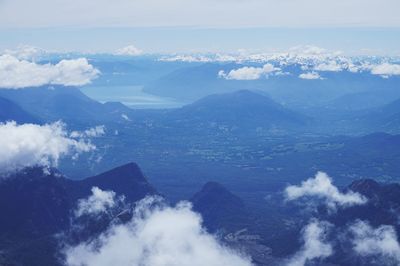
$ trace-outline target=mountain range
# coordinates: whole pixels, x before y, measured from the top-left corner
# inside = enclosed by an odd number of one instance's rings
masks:
[[[97,123],[124,120],[121,116],[127,109],[127,107],[110,103],[106,104],[102,104],[88,97],[77,88],[73,87],[55,86],[42,86],[42,87],[19,89],[20,90],[0,89],[0,96],[11,101],[33,116],[37,117],[45,122],[51,122],[61,120],[69,124],[81,126],[82,125],[92,125]],[[13,113],[11,109],[9,114]]]
[[[305,108],[297,108],[293,109],[276,101],[262,90],[236,90],[219,94],[210,95],[182,107],[166,110],[134,110],[118,102],[112,102],[100,103],[88,97],[75,87],[52,86],[44,86],[36,88],[29,88],[16,90],[0,89],[0,121],[14,120],[18,122],[28,122],[43,123],[61,120],[74,127],[91,126],[101,124],[124,125],[133,120],[136,122],[151,121],[155,127],[172,125],[176,128],[199,128],[204,131],[208,128],[213,131],[217,126],[226,130],[238,129],[238,133],[245,129],[245,134],[251,133],[257,130],[262,135],[278,132],[286,133],[292,131],[307,133],[328,134],[332,132],[336,134],[347,134],[358,135],[380,131],[395,134],[400,133],[400,109],[399,100],[393,99],[378,106],[373,104],[370,108],[354,107],[334,107],[330,104],[309,109]],[[365,93],[369,95],[371,91]]]

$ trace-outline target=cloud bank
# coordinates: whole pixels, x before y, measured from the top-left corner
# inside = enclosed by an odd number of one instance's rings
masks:
[[[192,211],[189,203],[181,202],[176,207],[154,206],[155,198],[147,198],[138,203],[133,220],[125,224],[115,225],[96,240],[65,248],[66,264],[70,266],[132,265],[153,266],[181,266],[185,265],[198,266],[218,266],[222,265],[239,266],[250,266],[251,264],[248,259],[239,255],[221,244],[211,235],[202,228],[200,216]]]
[[[379,75],[384,77],[388,77],[394,75],[400,75],[400,65],[387,63],[383,63],[383,64],[372,66],[371,71],[371,73],[375,75]]]
[[[330,62],[321,63],[314,67],[314,70],[318,71],[333,72],[338,72],[343,70],[343,66],[334,61],[328,61]]]
[[[333,250],[332,245],[326,242],[326,235],[330,226],[330,224],[326,222],[321,222],[317,220],[312,220],[303,230],[303,240],[304,244],[300,251],[295,254],[289,261],[286,266],[304,266],[308,262],[317,259],[322,259],[328,257],[333,254]]]
[[[139,49],[133,45],[131,45],[118,49],[119,50],[115,51],[115,55],[120,55],[133,56],[137,56],[143,54],[143,51]]]
[[[232,70],[227,73],[226,74],[224,70],[219,71],[218,76],[222,78],[224,78],[228,80],[255,80],[259,79],[264,76],[264,77],[268,77],[268,75],[272,74],[281,70],[281,69],[273,66],[273,65],[269,63],[267,64],[266,64],[262,67],[244,67],[237,69]]]
[[[162,56],[159,60],[164,61],[201,62],[216,62],[220,63],[229,62],[233,62],[239,64],[253,63],[260,64],[264,64],[264,67],[245,66],[240,68],[231,70],[227,72],[223,70],[219,71],[217,75],[221,78],[235,80],[257,80],[264,76],[272,75],[287,74],[284,70],[288,66],[300,66],[301,69],[308,72],[300,74],[298,78],[307,79],[323,79],[319,72],[340,72],[347,71],[351,73],[357,73],[368,72],[373,75],[379,75],[385,78],[396,75],[400,75],[400,66],[396,57],[357,57],[345,56],[339,51],[331,51],[318,47],[309,45],[293,47],[287,50],[259,53],[254,53],[242,51],[236,53],[224,54],[219,53],[215,54],[187,54],[167,56]]]
[[[39,64],[25,60],[19,59],[11,55],[0,55],[0,88],[15,89],[19,89],[29,87],[35,87],[49,84],[69,86],[81,86],[90,83],[93,79],[97,78],[100,72],[90,64],[87,59],[83,58],[68,60],[62,60],[56,64]]]
[[[21,60],[27,60],[32,61],[44,54],[46,53],[44,50],[33,46],[25,45],[18,45],[16,49],[10,50],[12,49],[7,49],[2,52],[2,54],[7,54],[15,57]]]
[[[316,197],[324,200],[329,208],[334,209],[337,207],[349,207],[349,206],[365,204],[368,200],[366,198],[358,193],[353,192],[349,191],[345,193],[340,192],[337,187],[332,184],[332,180],[327,174],[322,172],[318,172],[315,177],[302,182],[300,186],[288,186],[285,190],[285,195],[287,200],[295,200],[304,197]]]
[[[57,166],[59,159],[68,155],[74,158],[81,153],[94,150],[96,147],[87,140],[83,139],[78,139],[69,137],[64,124],[59,122],[43,125],[28,124],[18,125],[14,122],[8,122],[4,124],[0,124],[0,172],[7,172],[13,170],[18,170],[23,168],[37,165],[46,167]]]

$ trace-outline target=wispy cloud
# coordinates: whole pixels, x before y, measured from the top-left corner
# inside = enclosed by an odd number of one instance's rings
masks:
[[[303,236],[302,236],[304,244],[303,245],[299,252],[298,252],[288,261],[287,266],[304,266],[308,262],[317,259],[322,259],[328,257],[333,254],[333,249],[331,244],[326,241],[326,236],[329,229],[331,225],[329,223],[316,220],[312,220],[303,230]]]
[[[99,125],[85,130],[83,131],[73,131],[70,133],[70,137],[75,138],[88,138],[99,137],[105,134],[106,127],[103,125]]]
[[[327,174],[322,172],[318,172],[315,177],[302,182],[300,186],[289,186],[285,189],[285,193],[286,199],[290,201],[298,199],[304,197],[316,197],[323,200],[326,205],[331,209],[335,209],[338,207],[349,207],[349,206],[365,204],[368,201],[365,197],[358,193],[351,191],[344,193],[340,192],[338,188],[332,184],[332,180]]]

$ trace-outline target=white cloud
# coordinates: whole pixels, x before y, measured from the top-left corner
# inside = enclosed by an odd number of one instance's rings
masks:
[[[3,51],[3,54],[7,54],[15,57],[21,60],[33,60],[42,55],[46,52],[45,51],[39,48],[33,46],[25,45],[20,45],[15,49],[13,50],[7,49]]]
[[[393,226],[385,225],[375,228],[371,227],[367,222],[361,221],[357,221],[349,228],[354,237],[352,241],[354,250],[361,256],[379,256],[382,260],[387,261],[396,262],[393,264],[400,265],[400,245],[398,241],[396,232]]]
[[[116,193],[113,191],[104,191],[96,187],[92,187],[91,192],[92,190],[92,195],[85,199],[79,199],[78,204],[75,214],[77,217],[81,216],[85,214],[98,214],[104,212],[109,208],[115,207],[117,201],[116,197]]]
[[[11,55],[2,55],[0,58],[0,88],[18,89],[28,87],[34,87],[49,84],[71,86],[81,86],[89,83],[98,76],[100,72],[95,68],[84,58],[69,60],[62,60],[56,64],[38,64],[28,61],[19,59]]]
[[[47,167],[52,166],[56,166],[61,157],[69,155],[74,157],[83,152],[87,152],[95,149],[96,147],[86,140],[68,137],[68,133],[65,129],[65,125],[59,122],[43,125],[28,124],[18,125],[14,122],[8,122],[4,124],[0,124],[0,172],[6,172],[12,170],[17,170],[26,167],[38,165]]]
[[[349,207],[349,206],[365,204],[368,200],[366,198],[358,193],[351,191],[344,193],[340,192],[337,187],[332,184],[332,180],[327,174],[322,172],[318,172],[315,177],[302,182],[300,186],[288,186],[285,190],[285,195],[287,200],[294,200],[298,199],[302,197],[317,197],[324,200],[329,208],[334,209],[338,206],[343,207]]]
[[[218,266],[222,265],[237,266],[250,266],[251,264],[248,259],[241,256],[219,243],[214,236],[207,233],[201,226],[201,217],[191,210],[190,204],[186,202],[179,203],[176,207],[154,206],[155,198],[146,198],[140,202],[135,210],[134,218],[126,224],[115,225],[94,241],[80,244],[73,247],[68,247],[65,251],[67,265],[72,266],[132,265],[153,266],[184,266],[188,265],[195,266]]]
[[[352,73],[358,73],[361,69],[362,71],[362,67],[360,66],[358,66],[354,64],[351,62],[350,61],[347,67],[347,70]]]
[[[162,56],[159,60],[159,61],[172,62],[209,62],[218,61],[208,56],[202,55],[174,55],[172,56]]]
[[[320,76],[320,74],[316,72],[309,72],[307,73],[303,73],[299,75],[299,78],[304,79],[311,80],[315,80],[320,79],[320,80],[324,79]]]
[[[326,235],[329,228],[330,224],[326,222],[321,222],[317,220],[312,220],[303,230],[303,238],[304,244],[300,251],[295,254],[289,261],[286,266],[304,266],[308,262],[317,259],[325,258],[330,256],[333,252],[332,245],[326,241]]]
[[[121,117],[126,121],[130,121],[132,120],[128,117],[129,116],[125,114],[121,114]]]
[[[70,133],[70,137],[75,138],[95,137],[99,137],[105,134],[105,127],[104,125],[100,125],[83,131],[73,131]]]
[[[158,59],[159,61],[172,62],[204,62],[202,63],[209,62],[238,62],[245,58],[244,55],[230,54],[219,53],[213,54],[208,53],[206,54],[184,54],[164,55]]]
[[[219,71],[218,76],[229,80],[255,80],[259,79],[263,76],[268,77],[268,75],[272,74],[272,73],[280,71],[281,69],[273,66],[273,65],[269,63],[267,64],[266,64],[262,67],[244,67],[237,69],[231,70],[227,75],[223,70]]]
[[[319,71],[334,72],[338,72],[343,70],[343,66],[334,61],[329,61],[331,62],[326,62],[319,64],[314,67],[314,70]]]
[[[312,45],[306,45],[302,46],[297,46],[289,48],[289,52],[290,54],[301,55],[304,57],[307,55],[310,56],[316,56],[325,55],[329,52],[326,49]]]
[[[394,75],[400,75],[400,65],[397,64],[383,63],[379,65],[375,65],[371,67],[371,73],[375,75],[379,75],[383,77],[388,77]]]
[[[130,45],[119,49],[114,53],[117,55],[136,56],[143,54],[143,51],[139,49],[133,45]]]

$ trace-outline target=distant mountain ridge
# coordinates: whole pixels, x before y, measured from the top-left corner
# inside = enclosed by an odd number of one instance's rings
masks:
[[[94,124],[103,122],[123,120],[121,114],[130,110],[130,109],[121,104],[114,104],[110,103],[104,104],[98,102],[90,98],[84,94],[76,87],[55,86],[43,86],[41,87],[29,88],[14,90],[8,90],[4,89],[0,90],[0,96],[14,102],[31,114],[47,122],[62,120],[67,123],[76,124],[76,123],[85,125],[90,124]]]
[[[194,195],[190,200],[193,204],[193,209],[201,214],[205,225],[209,230],[214,231],[224,229],[228,231],[236,231],[245,228],[249,222],[249,214],[243,201],[237,196],[233,194],[223,186],[221,184],[214,182],[208,182],[203,186],[201,190]]]
[[[373,109],[366,114],[362,119],[366,120],[367,124],[371,127],[378,127],[379,129],[391,132],[400,132],[400,99],[397,99],[386,105]]]
[[[267,130],[278,128],[286,130],[289,128],[295,128],[299,129],[311,120],[307,117],[297,113],[277,103],[268,97],[249,90],[240,90],[229,93],[218,94],[207,96],[193,103],[178,109],[173,110],[167,113],[165,119],[186,126],[193,124],[199,125],[203,123],[205,127],[214,125],[219,126],[227,126],[233,129],[237,129],[246,131]]]
[[[286,65],[279,65],[279,62],[269,62],[281,68],[283,75],[272,75],[252,80],[239,80],[221,78],[218,74],[222,69],[225,73],[245,67],[252,67],[261,68],[264,63],[234,63],[209,62],[205,63],[194,63],[190,66],[173,71],[146,85],[144,91],[157,95],[176,98],[187,102],[197,100],[208,95],[218,93],[225,93],[236,90],[245,89],[255,89],[262,90],[270,94],[273,99],[280,103],[285,103],[292,107],[300,108],[305,107],[313,107],[320,106],[327,103],[331,103],[346,108],[348,104],[340,102],[335,103],[335,99],[341,98],[342,96],[367,92],[367,95],[372,91],[375,96],[381,97],[380,89],[390,90],[400,97],[400,93],[396,93],[398,86],[398,77],[392,76],[391,78],[385,79],[377,75],[372,75],[366,71],[362,73],[354,73],[347,71],[321,71],[320,74],[323,79],[315,79],[311,80],[298,78],[300,74],[307,73],[300,64]],[[347,96],[343,98],[345,102],[349,103]],[[368,96],[362,97],[368,100]]]

